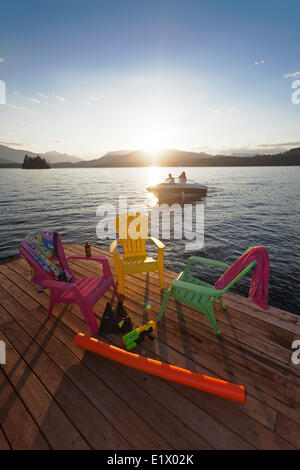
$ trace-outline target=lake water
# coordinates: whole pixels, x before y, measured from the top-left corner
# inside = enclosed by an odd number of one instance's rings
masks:
[[[109,203],[118,205],[118,195],[127,195],[129,204],[144,203],[151,211],[156,203],[155,198],[145,190],[146,186],[162,181],[170,171],[176,177],[184,169],[188,177],[208,186],[208,196],[203,200],[205,207],[204,249],[185,253],[185,242],[178,240],[166,240],[165,266],[176,272],[181,271],[190,255],[195,254],[232,263],[250,246],[263,245],[268,249],[271,262],[271,271],[269,289],[269,304],[296,313],[300,314],[299,269],[299,250],[300,246],[299,223],[300,195],[300,167],[237,167],[232,168],[147,168],[26,170],[16,169],[0,169],[0,258],[17,254],[20,241],[30,231],[40,229],[60,231],[64,242],[82,243],[86,241],[107,248],[112,240],[101,241],[96,238],[96,225],[100,218],[96,216],[96,209],[100,204]],[[205,268],[196,273],[213,284],[221,272]],[[232,291],[248,296],[250,274],[235,286]]]

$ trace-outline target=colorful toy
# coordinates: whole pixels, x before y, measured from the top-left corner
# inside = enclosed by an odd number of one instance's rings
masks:
[[[122,343],[127,347],[125,348],[129,351],[131,350],[139,344],[146,338],[152,339],[153,341],[154,337],[152,333],[156,328],[157,324],[153,321],[149,321],[149,322],[134,330],[128,333],[122,337]]]
[[[245,389],[242,385],[237,385],[211,377],[203,375],[181,368],[158,361],[135,354],[105,343],[94,338],[89,337],[79,332],[73,341],[75,345],[132,368],[140,370],[153,375],[197,389],[223,397],[241,403],[245,403]]]
[[[115,223],[120,239],[113,241],[110,247],[110,252],[113,254],[118,283],[119,292],[123,295],[125,291],[125,275],[136,273],[158,271],[160,284],[160,289],[163,289],[163,275],[164,253],[165,244],[153,237],[147,237],[148,229],[148,217],[137,213],[135,214],[129,213],[127,214],[121,214],[120,217],[117,217]],[[156,245],[158,251],[156,260],[146,254],[146,241],[150,241]],[[120,257],[118,250],[118,243],[121,244],[123,251],[123,258]]]
[[[92,333],[98,333],[98,327],[93,310],[93,306],[106,291],[112,286],[118,299],[121,300],[115,285],[108,262],[107,258],[103,256],[92,256],[88,258],[82,255],[77,255],[66,257],[64,251],[60,235],[55,232],[47,232],[41,231],[29,234],[21,243],[20,252],[35,272],[31,282],[43,288],[48,288],[50,291],[50,298],[48,316],[50,316],[54,305],[57,303],[76,303],[79,307],[89,328]],[[101,262],[103,269],[103,275],[95,277],[76,278],[70,268],[67,261],[70,259],[78,259],[82,260],[87,259]],[[45,238],[49,247],[53,241],[53,249],[50,258],[46,258],[38,253],[45,255],[46,251],[43,247]]]

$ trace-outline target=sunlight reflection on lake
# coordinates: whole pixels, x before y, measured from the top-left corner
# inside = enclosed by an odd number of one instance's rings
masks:
[[[205,238],[203,250],[193,253],[184,251],[185,246],[182,240],[166,240],[165,266],[180,273],[191,253],[232,263],[247,247],[261,244],[267,247],[271,259],[270,304],[296,312],[300,304],[300,295],[297,283],[299,259],[297,249],[300,245],[298,217],[300,206],[300,167],[170,168],[153,167],[147,168],[119,168],[30,170],[12,169],[0,169],[0,256],[3,258],[17,253],[20,240],[29,232],[36,229],[46,229],[60,231],[64,242],[75,242],[82,243],[87,240],[108,248],[111,240],[101,241],[96,238],[96,209],[100,204],[109,203],[117,206],[119,195],[127,195],[129,205],[137,203],[146,205],[150,209],[156,206],[157,200],[152,193],[147,191],[146,187],[163,181],[170,171],[175,178],[184,170],[189,178],[208,186],[208,194],[204,200],[205,208]],[[249,285],[249,276],[238,283],[235,291],[247,296]],[[217,273],[204,270],[207,282],[214,282]]]

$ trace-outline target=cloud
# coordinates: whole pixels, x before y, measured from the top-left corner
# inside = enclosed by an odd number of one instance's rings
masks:
[[[45,93],[38,92],[37,95],[44,98],[48,98],[48,95],[44,94]]]
[[[40,102],[41,104],[41,101],[37,99],[33,98],[28,98],[28,101],[39,104]]]
[[[97,97],[93,96],[90,96],[89,99],[93,101],[100,101],[101,99]]]
[[[255,146],[260,148],[262,147],[268,149],[275,149],[279,148],[296,146],[300,146],[300,141],[295,141],[291,142],[287,142],[274,144],[258,144]]]
[[[221,116],[225,114],[228,112],[233,113],[238,111],[238,108],[233,106],[228,106],[228,107],[221,109],[223,108],[207,108],[207,112],[211,113],[214,116]]]
[[[300,71],[295,71],[297,72],[289,73],[284,75],[284,78],[291,78],[300,76]]]
[[[0,141],[0,144],[3,145],[10,146],[14,146],[18,147],[19,146],[23,146],[27,144],[23,143],[19,143],[11,142],[4,141]]]
[[[17,96],[20,96],[20,93],[18,91],[14,91],[13,94]]]
[[[2,57],[0,57],[0,63],[3,63],[5,59]]]
[[[52,96],[58,100],[62,102],[66,102],[68,100],[66,99],[65,98],[58,95],[53,94]]]
[[[90,105],[91,103],[88,101],[81,101],[82,104],[86,105]]]
[[[221,109],[218,108],[210,110],[212,111],[213,115],[217,116],[221,116],[223,113]]]
[[[241,147],[233,147],[227,146],[221,147],[201,147],[190,149],[193,151],[202,151],[216,155],[217,154],[237,156],[251,156],[261,154],[270,154],[268,155],[276,154],[290,150],[290,149],[300,147],[300,141],[288,141],[290,142],[272,143],[258,143],[246,144]]]
[[[32,111],[28,108],[26,108],[22,106],[18,106],[13,104],[7,103],[6,102],[6,107],[11,109],[14,110],[21,111],[25,111],[27,113],[31,113]]]

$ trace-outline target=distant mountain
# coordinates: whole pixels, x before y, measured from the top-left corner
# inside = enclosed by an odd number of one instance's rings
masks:
[[[48,162],[52,164],[62,162],[68,162],[75,163],[81,161],[81,159],[75,156],[64,153],[60,153],[55,151],[50,151],[43,154],[41,154]]]
[[[153,159],[153,153],[138,151],[132,151],[122,155],[111,152],[98,159],[92,160],[88,162],[81,162],[75,166],[119,167],[151,166],[153,165],[174,167],[183,166],[189,167],[196,166],[253,166],[300,165],[300,148],[296,148],[282,153],[269,155],[241,156],[234,156],[218,155],[214,156],[204,153],[189,152],[169,149],[158,152],[155,162]]]
[[[125,150],[109,152],[103,156],[92,160],[81,160],[78,158],[56,152],[49,152],[45,154],[40,154],[41,157],[45,157],[54,168],[59,168],[122,167],[146,167],[155,165],[165,167],[230,166],[283,166],[292,165],[296,166],[300,165],[300,147],[282,153],[274,154],[260,154],[251,156],[239,155],[215,155],[215,156],[201,152],[194,152],[171,149],[162,150],[156,153],[137,150]],[[11,151],[18,152],[18,159],[21,154],[21,163],[22,163],[26,152],[29,156],[37,156],[34,153],[21,150],[14,150],[7,147],[0,146],[0,167],[10,166],[7,161],[16,162],[17,156],[13,161]],[[1,161],[2,157],[6,162]],[[73,162],[69,159],[76,159]]]
[[[46,159],[50,164],[60,162],[71,162],[73,163],[81,161],[81,159],[77,157],[70,155],[66,154],[62,154],[55,151],[51,151],[44,154],[40,153],[34,153],[26,150],[16,149],[11,148],[6,146],[0,145],[0,164],[7,163],[17,163],[22,164],[26,153],[30,157],[36,157],[37,154]]]
[[[7,164],[12,163],[10,161],[4,158],[0,158],[0,164],[6,164],[9,163]]]
[[[24,150],[18,150],[14,149],[1,145],[0,146],[0,159],[10,163],[17,163],[22,164],[25,156],[26,154],[31,157],[37,156],[31,152]]]
[[[154,158],[157,165],[164,166],[185,166],[187,162],[191,162],[194,164],[200,160],[214,157],[208,154],[202,152],[198,153],[173,149],[165,149],[157,152],[157,153],[141,151],[142,150],[130,150],[112,151],[99,158],[91,160],[86,160],[67,166],[78,167],[128,167],[151,166],[154,164]],[[51,166],[58,167],[65,167],[64,163],[57,163]]]
[[[300,147],[291,150],[276,154],[268,155],[270,154],[261,154],[253,156],[216,156],[212,159],[203,159],[199,166],[300,166]]]
[[[129,166],[151,166],[156,160],[159,166],[184,166],[186,161],[192,162],[211,157],[210,155],[203,153],[198,153],[173,149],[165,149],[159,151],[156,153],[137,150],[135,151],[130,151],[126,154],[122,154],[110,152],[98,160],[100,166],[106,166],[109,164],[113,166],[120,165],[118,164]]]

